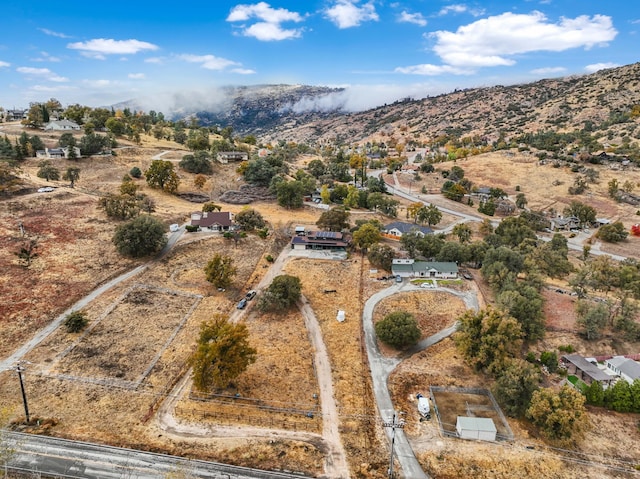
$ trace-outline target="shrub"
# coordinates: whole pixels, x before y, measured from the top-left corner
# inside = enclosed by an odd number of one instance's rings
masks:
[[[142,174],[142,172],[140,168],[136,166],[133,166],[129,172],[129,175],[133,178],[141,178]]]
[[[76,333],[81,331],[85,328],[88,323],[88,320],[85,313],[82,311],[75,311],[66,316],[64,324],[68,332],[72,333]]]
[[[188,232],[197,232],[199,227],[195,225],[185,225],[185,230]]]
[[[421,333],[417,325],[415,318],[410,313],[403,311],[397,311],[387,315],[384,319],[375,325],[375,330],[379,339],[386,344],[397,349],[403,349],[416,344],[420,337]]]

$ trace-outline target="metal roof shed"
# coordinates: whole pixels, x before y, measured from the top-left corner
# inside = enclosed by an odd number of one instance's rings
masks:
[[[497,430],[492,419],[488,418],[457,416],[456,430],[460,438],[490,441],[495,441],[496,439]]]

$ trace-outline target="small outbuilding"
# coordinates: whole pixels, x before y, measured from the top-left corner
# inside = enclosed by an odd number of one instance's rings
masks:
[[[496,439],[497,430],[493,420],[489,418],[457,416],[456,429],[458,436],[463,439],[469,439],[489,441],[495,441]]]

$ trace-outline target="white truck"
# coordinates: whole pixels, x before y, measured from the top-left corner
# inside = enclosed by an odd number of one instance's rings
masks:
[[[424,397],[421,393],[417,394],[418,406],[418,411],[422,417],[427,420],[431,419],[429,398]]]

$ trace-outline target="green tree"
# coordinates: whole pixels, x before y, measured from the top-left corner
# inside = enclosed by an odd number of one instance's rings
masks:
[[[545,331],[545,320],[543,312],[543,299],[539,292],[534,288],[522,283],[515,283],[513,288],[501,291],[496,297],[497,303],[505,309],[509,315],[516,319],[520,325],[523,335],[523,339],[527,341],[535,341],[543,338]]]
[[[598,230],[596,236],[606,242],[616,243],[625,240],[629,234],[622,222],[616,220],[616,222],[606,225],[601,226]]]
[[[454,226],[452,230],[452,234],[458,237],[459,243],[466,243],[470,241],[472,236],[472,231],[470,227],[465,223],[459,223]]]
[[[530,404],[532,394],[538,389],[540,381],[540,374],[537,367],[519,358],[505,360],[504,369],[499,373],[494,389],[494,393],[503,408],[509,416],[516,417],[523,416]]]
[[[267,289],[260,295],[257,308],[262,311],[278,311],[287,309],[294,305],[301,297],[302,286],[299,277],[288,275],[280,275],[275,277]]]
[[[525,208],[528,202],[524,193],[518,193],[516,197],[515,203],[517,208],[521,209]]]
[[[541,388],[533,393],[530,407],[526,410],[526,415],[541,431],[544,436],[553,441],[562,445],[567,445],[581,439],[589,426],[588,416],[584,406],[585,398],[581,393],[569,386],[565,385],[557,392],[550,388]]]
[[[606,326],[609,315],[609,309],[604,303],[593,303],[590,301],[581,299],[576,302],[577,324],[582,328],[582,332],[587,340],[594,340],[600,338],[603,330]]]
[[[38,164],[39,168],[36,175],[40,178],[46,179],[47,182],[51,180],[60,180],[60,173],[58,169],[53,166],[49,160],[43,160]]]
[[[135,195],[125,194],[117,195],[109,194],[101,198],[98,201],[99,208],[103,209],[108,217],[121,220],[124,220],[136,217],[140,213],[141,209],[140,201],[138,199]]]
[[[297,180],[292,181],[282,181],[276,184],[276,193],[278,204],[283,207],[289,209],[302,207],[303,204],[304,190],[302,183]]]
[[[592,383],[588,386],[584,392],[587,404],[600,407],[604,406],[604,401],[605,393],[602,385],[600,381],[592,381]]]
[[[617,179],[613,179],[608,182],[608,193],[611,198],[616,199],[620,188],[619,187],[618,181]]]
[[[492,373],[496,373],[504,368],[506,359],[516,357],[522,345],[522,332],[520,326],[516,320],[503,311],[489,307],[477,312],[468,311],[459,318],[459,326],[457,331],[454,335],[454,339],[458,348],[468,362],[478,370],[486,370]]]
[[[212,165],[209,153],[206,151],[199,151],[194,154],[185,155],[179,163],[179,167],[188,172],[195,174],[210,174],[213,172]]]
[[[373,244],[368,250],[367,257],[371,265],[377,268],[380,268],[386,271],[390,272],[392,267],[392,261],[394,257],[395,253],[394,249],[387,245],[381,244]]]
[[[589,225],[596,221],[596,210],[592,207],[584,204],[578,201],[573,200],[569,205],[564,211],[564,216],[575,216],[579,221],[581,225]]]
[[[174,170],[174,166],[172,162],[167,160],[153,160],[149,168],[145,173],[146,180],[148,185],[153,188],[159,188],[169,193],[174,193],[177,191],[180,181],[178,176]]]
[[[381,234],[380,229],[371,223],[364,223],[358,230],[353,233],[353,241],[355,245],[361,249],[363,253],[367,251],[369,247],[379,242],[382,238]]]
[[[382,320],[375,324],[375,329],[377,337],[384,343],[396,349],[404,349],[417,343],[421,336],[421,332],[413,315],[405,311],[395,311],[385,316]]]
[[[213,257],[207,264],[204,269],[207,281],[211,283],[218,288],[228,288],[232,283],[237,271],[237,269],[234,264],[233,258],[232,257],[216,253]]]
[[[86,313],[81,310],[72,312],[65,317],[64,324],[68,332],[73,333],[77,333],[81,331],[86,327],[88,323],[88,319]]]
[[[241,226],[244,230],[248,231],[252,231],[258,229],[265,228],[266,223],[261,213],[253,208],[246,207],[236,214],[234,219],[237,224]]]
[[[206,393],[216,388],[221,389],[226,387],[248,368],[248,366],[256,361],[257,350],[249,345],[249,331],[244,323],[233,324],[224,315],[215,315],[212,320],[201,323],[199,336],[196,350],[191,358],[190,363],[193,368],[192,377],[195,388]]]
[[[80,168],[76,167],[68,167],[66,171],[63,176],[63,180],[69,181],[70,183],[70,187],[74,189],[75,183],[80,177]]]
[[[141,178],[142,174],[142,172],[139,167],[135,166],[130,169],[129,173],[132,178],[137,178],[135,179]]]
[[[349,228],[349,221],[350,213],[342,207],[335,207],[322,213],[316,224],[319,228],[330,231],[341,231]]]
[[[431,226],[438,224],[442,219],[442,212],[438,208],[438,207],[432,204],[424,205],[418,210],[416,218],[419,223],[426,223]]]
[[[203,204],[202,208],[202,212],[208,212],[221,211],[222,207],[219,205],[215,203],[211,202],[207,202]]]
[[[163,248],[167,242],[167,238],[165,235],[165,228],[162,222],[156,218],[149,215],[141,215],[117,227],[112,240],[119,253],[125,256],[136,257],[143,257],[157,252]]]
[[[18,251],[14,253],[17,257],[22,266],[29,267],[34,259],[38,257],[38,243],[36,239],[30,239],[23,244]]]
[[[310,161],[307,167],[308,172],[313,176],[318,179],[326,173],[326,165],[321,159],[315,159]]]
[[[634,412],[634,399],[632,395],[632,389],[630,384],[625,380],[620,379],[614,385],[608,388],[604,392],[604,403],[606,407],[615,411],[625,413],[630,412]]]

